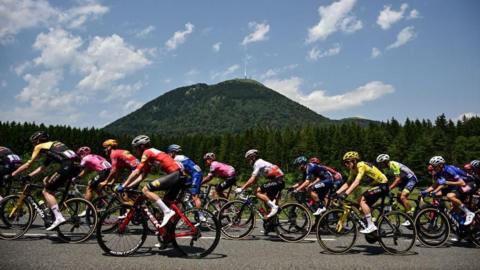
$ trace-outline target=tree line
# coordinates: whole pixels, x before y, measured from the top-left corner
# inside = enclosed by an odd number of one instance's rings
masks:
[[[429,120],[406,120],[402,125],[395,119],[379,123],[370,123],[366,128],[354,123],[344,123],[340,125],[318,126],[312,125],[301,128],[269,129],[253,129],[238,133],[227,133],[215,135],[182,135],[170,136],[150,134],[153,146],[162,150],[172,143],[181,145],[185,154],[206,170],[202,157],[206,152],[215,152],[218,160],[233,165],[237,170],[242,180],[251,172],[251,168],[244,158],[245,151],[254,148],[259,150],[263,158],[278,165],[291,176],[297,173],[291,162],[299,155],[316,156],[324,163],[337,169],[346,175],[341,159],[345,152],[354,150],[359,152],[363,160],[373,162],[379,153],[388,153],[392,159],[408,165],[426,185],[429,180],[426,170],[430,156],[443,155],[448,163],[461,166],[471,160],[480,158],[480,118],[463,119],[455,122],[441,115],[433,122]],[[37,130],[46,130],[54,140],[62,141],[74,150],[81,146],[89,145],[96,154],[105,155],[101,145],[104,140],[114,138],[118,140],[122,148],[131,150],[130,142],[134,136],[128,135],[117,136],[96,128],[76,128],[68,126],[46,126],[42,124],[9,122],[0,122],[0,145],[8,147],[27,160],[33,148],[29,140],[30,135]]]

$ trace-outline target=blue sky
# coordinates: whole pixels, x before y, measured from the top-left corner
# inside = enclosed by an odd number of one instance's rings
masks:
[[[416,118],[434,118],[444,112],[450,119],[480,114],[480,32],[479,1],[364,1],[360,0],[306,1],[271,0],[267,1],[94,1],[0,0],[0,121],[32,121],[50,124],[66,124],[81,127],[100,127],[138,108],[150,100],[174,88],[200,82],[212,84],[228,79],[243,77],[245,65],[248,76],[327,117],[335,119],[355,116],[378,120]]]

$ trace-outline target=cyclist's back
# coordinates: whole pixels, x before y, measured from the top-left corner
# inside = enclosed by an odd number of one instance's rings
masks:
[[[364,180],[372,186],[378,186],[376,185],[386,184],[388,181],[385,175],[376,167],[370,163],[362,161],[361,161],[356,164],[356,166],[349,172],[348,182],[353,181],[358,174],[363,180]]]

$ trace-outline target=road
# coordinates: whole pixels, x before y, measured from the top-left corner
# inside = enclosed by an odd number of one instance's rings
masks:
[[[361,238],[350,253],[343,255],[333,255],[324,253],[318,244],[313,234],[301,243],[284,243],[274,236],[263,236],[257,228],[249,239],[241,240],[234,240],[222,239],[213,254],[203,259],[189,259],[179,258],[174,250],[167,250],[161,251],[154,247],[156,238],[150,235],[144,245],[135,255],[128,257],[113,257],[104,255],[95,239],[81,244],[66,244],[57,242],[54,234],[47,234],[39,228],[31,230],[27,236],[22,239],[14,241],[0,241],[0,269],[102,269],[207,269],[211,270],[222,269],[363,269],[463,269],[478,269],[477,262],[480,254],[480,250],[467,244],[452,245],[444,248],[425,248],[417,244],[409,255],[401,256],[394,256],[386,254],[378,244],[368,244]]]

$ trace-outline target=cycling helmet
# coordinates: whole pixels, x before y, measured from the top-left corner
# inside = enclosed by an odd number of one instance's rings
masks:
[[[386,162],[390,160],[390,158],[388,154],[381,154],[376,158],[376,162],[379,163],[381,163]]]
[[[478,169],[476,170],[480,169],[480,160],[474,160],[470,162],[471,166],[475,169]]]
[[[440,165],[445,164],[445,161],[443,157],[439,156],[435,156],[430,159],[429,164],[433,165],[431,166],[436,166]]]
[[[49,139],[49,135],[44,131],[38,131],[31,135],[30,140],[33,143],[37,142],[39,140],[47,140]]]
[[[252,149],[248,150],[245,154],[245,158],[248,159],[253,157],[257,157],[259,153],[258,150],[254,149]]]
[[[118,146],[118,142],[114,139],[109,139],[105,141],[102,144],[102,145],[104,148],[109,147],[116,147]]]
[[[473,170],[473,166],[469,163],[468,163],[464,165],[464,170],[467,171],[472,171]]]
[[[216,159],[216,157],[214,153],[210,152],[208,153],[206,153],[203,158],[205,160],[209,159],[214,160]]]
[[[307,158],[304,156],[300,156],[296,158],[293,163],[294,166],[298,166],[303,165],[307,163]]]
[[[359,160],[360,158],[359,153],[355,151],[350,151],[346,153],[345,154],[343,157],[344,162],[346,160],[350,160],[354,159]]]
[[[320,159],[316,157],[313,157],[309,159],[309,162],[311,163],[318,164],[316,165],[320,164]]]
[[[173,145],[168,146],[167,151],[169,153],[178,153],[182,151],[181,146],[180,146],[176,144],[171,144]]]
[[[140,135],[136,137],[132,140],[132,143],[131,143],[133,147],[137,147],[142,145],[149,144],[150,142],[150,138],[148,136],[144,135]]]
[[[82,146],[84,147],[80,147],[77,151],[77,154],[80,156],[85,156],[90,154],[91,153],[91,149],[87,146]]]

